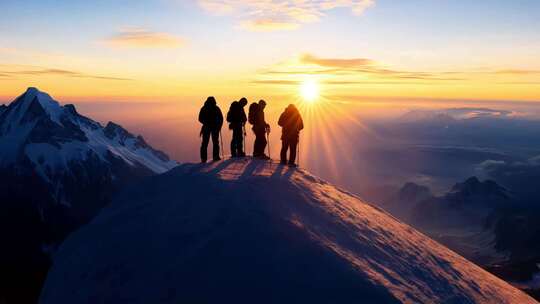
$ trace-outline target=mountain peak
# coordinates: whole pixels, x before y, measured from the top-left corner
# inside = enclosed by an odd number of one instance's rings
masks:
[[[414,203],[416,203],[428,198],[432,197],[433,195],[431,191],[428,187],[416,184],[417,183],[407,182],[399,191],[398,197],[402,201],[408,201]]]
[[[40,92],[40,90],[38,88],[34,87],[28,87],[25,93],[35,94],[36,93]]]
[[[63,109],[58,102],[53,99],[49,94],[41,91],[34,87],[30,87],[4,110],[5,116],[3,122],[10,124],[11,128],[15,128],[21,124],[25,124],[45,115],[49,117],[54,122],[57,124],[62,125],[61,121],[61,117],[63,113]]]
[[[450,191],[445,196],[452,204],[476,206],[483,206],[491,208],[509,203],[511,196],[507,189],[499,185],[495,181],[487,180],[482,182],[475,176],[469,178],[464,182],[455,184]]]
[[[129,303],[174,303],[193,302],[216,303],[221,301],[240,303],[265,302],[346,303],[536,303],[531,298],[422,234],[356,197],[304,171],[260,160],[230,160],[208,164],[185,164],[161,175],[150,178],[120,194],[115,201],[87,226],[70,235],[58,251],[44,287],[40,303],[79,303],[91,298],[98,302],[116,303],[129,298]]]
[[[47,110],[55,110],[60,107],[59,103],[50,96],[49,94],[45,93],[34,87],[29,87],[23,95],[28,100],[37,99],[42,106]]]
[[[134,136],[125,129],[122,126],[111,121],[109,121],[104,129],[104,130],[105,135],[110,139],[114,139],[117,135],[121,140],[123,140],[127,138],[133,138]]]
[[[487,180],[482,183],[476,176],[472,176],[464,182],[455,184],[450,192],[455,193],[461,193],[466,196],[477,195],[486,195],[484,194],[493,195],[497,195],[503,197],[508,197],[508,191],[504,188],[499,185],[495,182],[491,180]]]

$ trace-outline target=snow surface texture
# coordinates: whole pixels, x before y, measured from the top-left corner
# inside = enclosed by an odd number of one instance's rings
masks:
[[[436,242],[355,196],[337,188],[302,170],[293,169],[264,161],[231,160],[209,164],[182,165],[164,174],[150,178],[123,193],[92,222],[70,236],[59,249],[43,290],[40,304],[74,303],[428,303],[536,303],[533,299]]]
[[[35,167],[37,172],[46,180],[50,180],[58,172],[69,172],[70,163],[84,161],[91,157],[98,157],[102,162],[107,162],[110,155],[124,161],[129,165],[145,167],[155,173],[162,173],[178,165],[175,161],[170,160],[161,152],[155,150],[146,144],[142,138],[133,136],[119,126],[110,122],[105,129],[98,123],[78,114],[72,105],[62,106],[48,95],[35,88],[29,88],[26,92],[9,105],[0,115],[0,167],[10,166],[21,159],[21,155],[28,157]]]

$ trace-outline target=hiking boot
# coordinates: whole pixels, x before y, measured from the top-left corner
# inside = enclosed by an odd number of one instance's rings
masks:
[[[272,159],[268,156],[264,154],[257,156],[257,158],[265,160],[269,160]]]

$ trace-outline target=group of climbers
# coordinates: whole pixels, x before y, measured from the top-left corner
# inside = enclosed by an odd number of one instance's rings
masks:
[[[247,116],[244,109],[248,102],[246,98],[242,98],[238,101],[234,101],[230,106],[226,119],[229,124],[229,129],[232,130],[231,151],[231,157],[245,157],[245,140],[246,132],[245,127],[246,123],[250,123],[255,136],[253,152],[253,157],[263,159],[271,159],[265,154],[265,150],[268,143],[267,138],[271,130],[270,125],[266,122],[264,110],[266,106],[266,102],[262,99],[257,103],[252,103],[249,107],[248,115]],[[202,142],[200,152],[200,156],[203,163],[207,161],[207,150],[210,138],[212,138],[213,148],[213,161],[221,160],[220,153],[220,134],[223,123],[223,115],[214,97],[208,97],[200,111],[199,116],[199,121],[202,125],[200,134],[202,138]],[[277,124],[282,128],[282,146],[280,155],[281,163],[294,167],[296,166],[296,157],[299,138],[299,132],[304,128],[301,116],[297,108],[291,104],[285,110],[281,115]],[[290,150],[290,155],[287,161],[287,150]]]

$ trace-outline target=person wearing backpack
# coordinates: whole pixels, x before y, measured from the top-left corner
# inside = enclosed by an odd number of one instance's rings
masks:
[[[281,138],[282,142],[282,146],[280,156],[281,160],[281,164],[287,164],[292,167],[296,167],[296,157],[297,147],[299,139],[299,133],[304,127],[302,118],[297,108],[291,103],[280,116],[278,121],[278,125],[282,127],[282,134]],[[290,150],[290,156],[287,163],[287,150]]]
[[[231,105],[229,110],[227,114],[227,122],[229,122],[229,129],[233,131],[231,143],[231,157],[244,157],[245,153],[243,147],[244,146],[243,139],[244,139],[243,134],[244,127],[247,120],[246,114],[244,108],[248,103],[246,98],[242,98],[238,101],[234,101]]]
[[[220,150],[219,141],[220,133],[223,123],[223,116],[221,111],[216,102],[215,97],[209,96],[205,102],[199,113],[199,121],[202,125],[200,136],[202,136],[202,142],[200,152],[201,162],[205,163],[207,160],[207,148],[209,143],[210,137],[212,138],[213,148],[213,160],[216,161],[221,160],[220,155]]]
[[[270,132],[270,126],[265,120],[264,110],[266,106],[266,102],[263,100],[261,100],[257,103],[251,103],[249,110],[248,119],[249,123],[253,125],[252,129],[255,135],[255,137],[253,157],[265,159],[271,159],[264,153],[267,143],[266,134]]]

